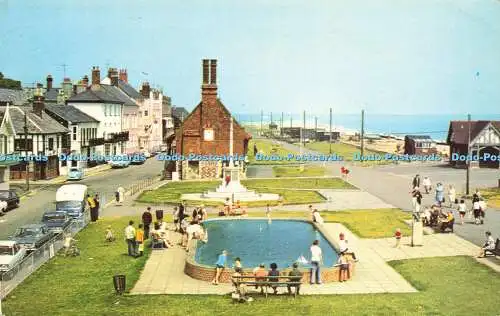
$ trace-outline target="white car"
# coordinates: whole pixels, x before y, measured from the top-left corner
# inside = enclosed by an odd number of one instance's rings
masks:
[[[7,209],[8,205],[6,201],[1,201],[0,199],[0,215],[2,215],[7,212]]]
[[[10,270],[22,261],[25,256],[27,251],[26,248],[22,247],[15,241],[8,240],[8,241],[2,240],[4,241],[0,241],[0,272],[5,272]]]

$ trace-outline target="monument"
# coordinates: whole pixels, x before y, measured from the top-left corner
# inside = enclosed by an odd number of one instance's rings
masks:
[[[240,181],[241,166],[236,161],[236,163],[230,158],[228,165],[223,167],[223,172],[222,183],[217,187],[215,191],[210,191],[199,194],[183,194],[181,199],[186,200],[209,200],[224,201],[228,198],[234,202],[237,201],[259,201],[263,200],[276,201],[280,199],[279,194],[263,193],[258,193],[252,190],[249,190],[242,185]],[[230,127],[229,156],[233,158],[233,117],[231,117]]]

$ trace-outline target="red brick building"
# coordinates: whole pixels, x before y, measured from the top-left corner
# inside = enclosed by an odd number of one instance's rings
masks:
[[[217,60],[204,59],[202,63],[203,71],[201,93],[201,101],[185,119],[175,134],[175,152],[188,158],[190,154],[199,155],[217,155],[222,156],[237,155],[241,157],[246,155],[250,136],[238,122],[234,119],[229,111],[218,98],[216,81],[217,75]],[[177,163],[176,168],[182,179],[205,178],[218,178],[222,176],[222,169],[224,162],[220,160],[202,160],[194,159]],[[240,167],[244,170],[244,162],[237,162]]]

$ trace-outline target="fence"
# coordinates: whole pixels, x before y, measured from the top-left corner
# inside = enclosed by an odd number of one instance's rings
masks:
[[[126,188],[126,191],[131,193],[129,194],[132,195],[133,195],[141,191],[146,188],[151,186],[156,182],[160,180],[160,177],[156,176],[154,177],[142,180],[141,181]]]
[[[71,223],[64,231],[56,235],[42,246],[29,254],[18,264],[14,267],[0,275],[0,300],[4,298],[15,288],[42,265],[56,255],[57,252],[63,247],[64,241],[64,237],[68,232],[73,236],[75,235],[87,225],[90,220],[90,216],[89,212],[85,212],[83,219],[73,220]]]

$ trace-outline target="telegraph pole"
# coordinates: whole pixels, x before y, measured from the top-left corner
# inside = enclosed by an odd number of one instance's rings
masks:
[[[319,117],[315,116],[315,140],[317,140],[317,124],[318,118]]]
[[[361,157],[363,157],[364,153],[364,110],[362,110],[361,113],[361,126],[360,141],[360,145]]]
[[[292,117],[293,117],[292,113],[290,113],[290,128],[292,128]]]
[[[262,137],[263,133],[263,110],[261,110],[261,115],[260,130],[260,134]]]
[[[283,136],[283,128],[284,116],[284,112],[281,113],[281,117],[280,132],[280,136]]]
[[[330,122],[329,131],[329,152],[331,155],[332,151],[332,144],[331,146],[332,142],[332,108],[330,108],[330,117],[329,124]]]
[[[466,195],[469,195],[470,191],[470,165],[471,159],[469,159],[471,154],[471,149],[470,145],[471,137],[471,116],[472,115],[468,114],[468,150],[467,155],[468,155],[467,159],[466,178]]]
[[[306,112],[304,109],[303,114],[303,134],[302,132],[303,140],[303,144],[305,147],[305,135],[306,129],[305,131],[306,127]]]

